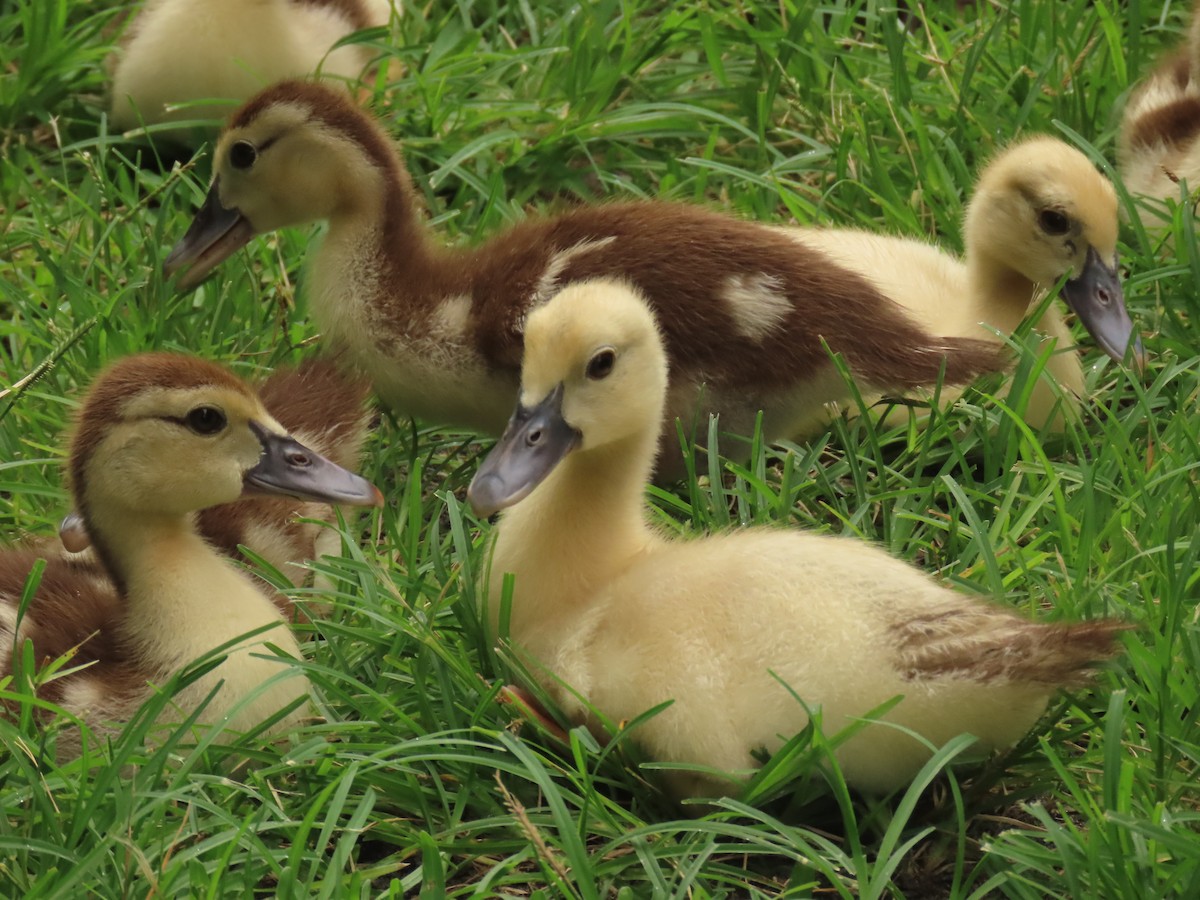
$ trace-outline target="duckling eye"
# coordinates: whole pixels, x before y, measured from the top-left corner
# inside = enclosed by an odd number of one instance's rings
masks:
[[[257,158],[257,150],[252,144],[246,141],[237,141],[229,148],[229,162],[235,169],[246,170],[253,166]]]
[[[219,409],[209,406],[201,406],[190,411],[185,418],[186,426],[198,435],[213,435],[224,429],[227,421],[224,413]]]
[[[1043,209],[1039,215],[1039,225],[1045,233],[1056,236],[1066,234],[1070,227],[1070,222],[1066,214],[1058,210],[1050,209]]]
[[[589,379],[596,380],[601,380],[611,374],[615,364],[616,354],[613,348],[604,348],[593,355],[586,368],[586,374]]]

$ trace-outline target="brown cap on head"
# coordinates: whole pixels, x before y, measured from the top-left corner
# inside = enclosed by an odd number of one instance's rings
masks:
[[[295,79],[279,82],[270,86],[251,98],[233,113],[226,128],[226,132],[247,127],[271,107],[286,104],[305,107],[310,118],[351,139],[361,146],[372,161],[379,167],[402,173],[396,151],[390,139],[371,115],[358,107],[344,91],[320,82]]]
[[[131,397],[148,388],[191,388],[215,386],[236,391],[252,399],[256,396],[251,389],[233,374],[220,366],[200,358],[165,352],[149,352],[126,357],[115,362],[97,376],[83,400],[76,421],[69,452],[69,473],[72,489],[77,494],[87,462],[113,423],[120,420],[122,408]]]

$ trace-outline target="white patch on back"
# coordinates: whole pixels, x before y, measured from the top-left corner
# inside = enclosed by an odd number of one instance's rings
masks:
[[[531,307],[535,307],[550,299],[559,289],[559,279],[563,271],[574,258],[583,254],[604,248],[616,240],[616,236],[612,235],[604,238],[584,240],[554,254],[550,258],[545,269],[539,278],[533,293]]]
[[[457,295],[442,300],[434,310],[431,323],[431,331],[436,337],[464,339],[467,332],[472,303],[470,295]]]
[[[81,674],[69,679],[64,679],[63,707],[86,719],[90,713],[103,709],[110,694],[102,679],[85,674]]]
[[[719,295],[729,307],[736,329],[744,336],[759,343],[782,323],[793,308],[792,303],[783,292],[783,281],[777,276],[760,273],[754,275],[731,275]]]

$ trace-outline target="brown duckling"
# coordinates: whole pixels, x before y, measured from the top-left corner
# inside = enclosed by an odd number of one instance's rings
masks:
[[[672,368],[662,435],[667,448],[677,447],[675,418],[690,432],[706,434],[709,413],[717,413],[728,432],[749,434],[761,409],[767,438],[795,437],[823,415],[825,404],[849,396],[821,341],[842,354],[859,381],[883,392],[935,384],[944,364],[946,381],[959,384],[1002,366],[1003,354],[986,341],[942,336],[921,327],[868,280],[829,256],[772,228],[694,206],[661,202],[617,203],[581,207],[556,216],[528,218],[476,247],[448,248],[435,242],[422,221],[419,203],[400,156],[378,124],[345,96],[320,84],[292,81],[268,87],[236,112],[218,142],[209,197],[166,263],[168,274],[184,270],[179,284],[190,287],[257,234],[307,222],[328,221],[328,233],[310,261],[306,291],[310,310],[327,343],[342,350],[371,377],[380,396],[402,415],[499,434],[517,394],[524,323],[530,312],[572,282],[604,276],[624,278],[644,293],[659,318]],[[659,463],[672,474],[683,468],[677,452],[663,454]]]

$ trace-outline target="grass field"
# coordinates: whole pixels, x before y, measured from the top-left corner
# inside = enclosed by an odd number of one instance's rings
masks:
[[[1200,896],[1198,557],[1200,516],[1200,258],[1190,216],[1176,216],[1174,242],[1155,242],[1129,215],[1135,207],[1123,191],[1122,261],[1129,306],[1151,357],[1144,375],[1129,374],[1089,345],[1085,422],[1061,440],[1038,442],[986,383],[924,432],[840,422],[808,445],[761,449],[748,467],[719,466],[650,499],[664,527],[688,533],[758,521],[858,535],[951,582],[1049,620],[1114,614],[1134,624],[1124,657],[1100,674],[1094,689],[1062,698],[1019,748],[986,766],[947,768],[961,743],[940,752],[911,790],[888,798],[859,798],[828,771],[819,735],[799,739],[739,798],[708,812],[673,807],[624,741],[604,751],[578,730],[567,748],[515,718],[496,698],[509,669],[484,639],[473,606],[487,528],[462,502],[485,443],[385,415],[370,441],[364,470],[388,496],[386,508],[346,528],[346,559],[316,564],[336,581],[335,614],[314,624],[306,662],[321,718],[281,750],[257,738],[141,747],[152,709],[103,750],[60,767],[51,760],[52,736],[25,711],[0,725],[0,897],[418,896],[427,897],[1116,897]],[[662,197],[709,204],[753,219],[848,224],[930,237],[957,251],[961,213],[980,162],[1014,136],[1047,131],[1078,145],[1110,174],[1122,98],[1184,27],[1189,4],[1074,0],[908,5],[861,0],[517,2],[427,0],[377,42],[403,66],[403,80],[376,84],[374,107],[399,141],[434,220],[449,240],[473,241],[537,208],[609,197]],[[208,181],[208,148],[176,169],[162,163],[151,141],[107,133],[103,61],[113,41],[117,3],[11,0],[0,7],[0,526],[6,539],[50,534],[68,504],[60,475],[62,436],[82,387],[108,359],[147,348],[186,349],[252,375],[310,352],[316,336],[302,309],[305,230],[261,238],[197,291],[182,296],[161,278],[161,260],[186,227]]]

